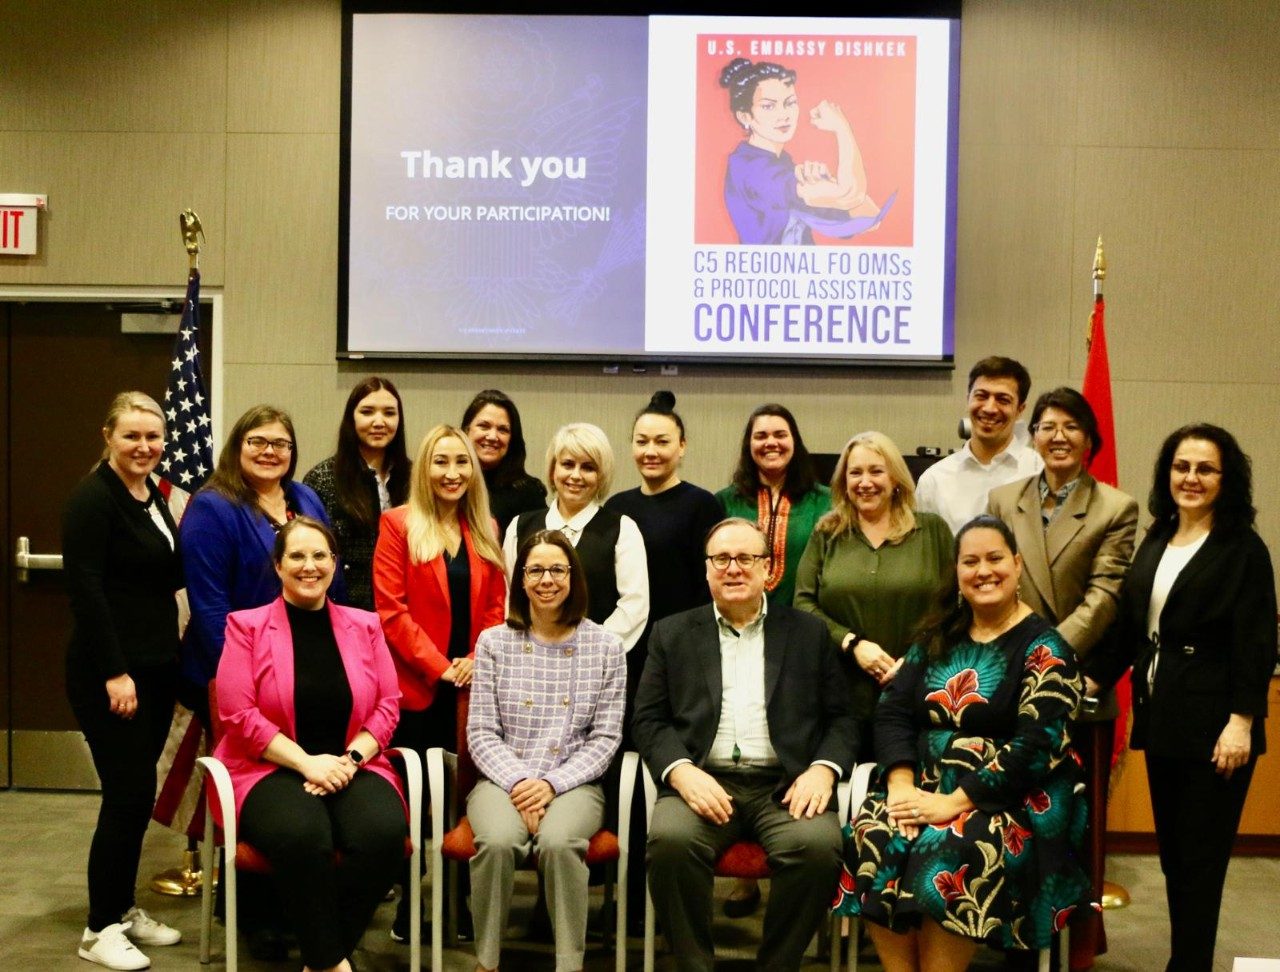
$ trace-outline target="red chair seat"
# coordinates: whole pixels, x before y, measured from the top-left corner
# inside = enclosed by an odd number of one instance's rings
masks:
[[[768,865],[766,852],[760,844],[747,841],[741,841],[731,845],[717,860],[715,868],[716,876],[750,879],[765,879],[770,877],[771,871]]]
[[[446,834],[441,843],[441,855],[447,859],[460,862],[469,861],[476,853],[474,833],[468,819],[464,816],[457,826]],[[601,829],[590,840],[585,860],[588,865],[618,861],[620,853],[617,836],[613,832]]]
[[[237,870],[261,874],[272,874],[272,866],[268,858],[252,845],[241,840],[236,846],[235,866]],[[406,836],[405,845],[405,853],[406,859],[412,857],[413,846],[410,838]],[[335,857],[336,863],[341,863],[342,857],[341,852],[336,852]]]

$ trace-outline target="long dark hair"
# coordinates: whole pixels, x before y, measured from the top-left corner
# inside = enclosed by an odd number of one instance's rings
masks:
[[[965,523],[955,535],[950,569],[944,574],[936,593],[934,605],[921,623],[916,640],[923,648],[931,661],[940,660],[957,644],[966,638],[973,621],[972,607],[960,593],[955,565],[958,559],[962,538],[973,529],[990,529],[1000,533],[1013,555],[1018,553],[1017,543],[1013,532],[1003,520],[989,514],[982,514]]]
[[[388,473],[387,485],[392,505],[399,506],[406,502],[409,489],[411,464],[407,455],[404,411],[400,392],[390,380],[379,376],[370,376],[358,383],[349,394],[339,428],[337,449],[334,458],[334,476],[337,506],[345,515],[369,528],[376,526],[381,513],[379,504],[368,488],[368,468],[360,451],[360,442],[355,428],[354,415],[359,403],[374,391],[385,390],[395,398],[399,416],[396,433],[386,447],[383,467]]]
[[[751,442],[754,422],[761,416],[781,417],[788,425],[793,442],[793,455],[787,467],[782,492],[792,500],[797,500],[814,488],[816,480],[811,457],[804,443],[794,416],[785,406],[775,403],[765,403],[753,410],[746,423],[742,437],[739,459],[732,478],[732,485],[743,497],[754,500],[760,487],[759,473],[751,453]]]
[[[520,414],[513,400],[502,391],[495,389],[486,389],[476,394],[464,412],[460,426],[469,437],[469,428],[476,415],[488,404],[502,409],[507,413],[511,431],[510,442],[506,453],[493,469],[484,471],[484,477],[491,490],[498,487],[510,487],[533,479],[526,470],[527,450]]]
[[[1233,531],[1253,528],[1257,512],[1252,501],[1252,476],[1251,461],[1230,432],[1216,425],[1205,423],[1192,423],[1175,430],[1164,441],[1156,459],[1148,507],[1157,524],[1166,525],[1177,519],[1178,510],[1170,489],[1171,465],[1178,446],[1187,439],[1198,439],[1213,443],[1219,450],[1222,462],[1220,490],[1213,507],[1213,528]]]
[[[241,455],[244,439],[251,430],[275,422],[281,423],[293,444],[287,471],[282,480],[282,486],[292,480],[297,467],[298,445],[292,419],[285,410],[265,403],[249,408],[234,424],[220,453],[213,473],[202,489],[211,490],[234,502],[254,507],[257,502],[257,494],[245,480],[241,466]]]

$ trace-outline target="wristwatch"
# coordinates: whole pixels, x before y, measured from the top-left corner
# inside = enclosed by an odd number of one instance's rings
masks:
[[[362,753],[356,749],[352,748],[347,754],[348,758],[359,767],[363,763],[364,757]]]

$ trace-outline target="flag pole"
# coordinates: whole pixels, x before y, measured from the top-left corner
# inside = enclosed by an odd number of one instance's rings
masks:
[[[193,897],[200,893],[202,882],[202,874],[198,843],[194,836],[188,835],[186,849],[183,853],[181,865],[160,871],[151,878],[152,891],[161,894],[180,897]],[[199,216],[193,209],[189,208],[179,214],[180,233],[188,256],[189,268],[188,279],[189,289],[194,278],[198,278],[200,241],[204,236]]]

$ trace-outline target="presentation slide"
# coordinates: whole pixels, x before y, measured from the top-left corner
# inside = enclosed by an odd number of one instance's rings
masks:
[[[341,353],[445,358],[460,356],[918,364],[952,359],[959,25],[956,20],[675,17],[528,17],[432,14],[353,14],[351,23],[340,294],[345,325]]]

